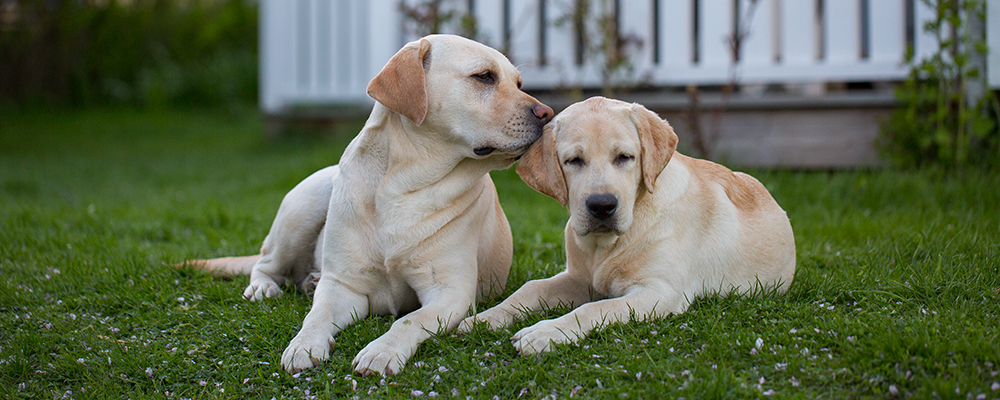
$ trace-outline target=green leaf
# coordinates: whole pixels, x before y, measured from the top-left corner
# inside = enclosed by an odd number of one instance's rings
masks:
[[[943,128],[938,128],[940,129],[935,130],[933,136],[935,144],[944,145],[950,142],[951,133],[947,130]]]
[[[953,60],[954,64],[960,68],[958,69],[960,69],[966,65],[968,61],[968,57],[967,55],[963,53],[964,54],[959,54],[954,57]]]
[[[973,135],[978,138],[983,138],[995,130],[996,124],[993,120],[989,118],[982,117],[980,118],[974,118],[971,126]]]
[[[989,48],[988,44],[984,41],[977,41],[975,44],[975,48],[978,53],[983,54],[989,54]]]

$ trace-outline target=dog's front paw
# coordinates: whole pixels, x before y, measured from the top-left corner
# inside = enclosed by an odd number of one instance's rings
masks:
[[[314,367],[329,357],[330,348],[333,344],[333,338],[305,338],[301,336],[296,336],[284,351],[282,355],[281,362],[281,367],[290,373],[295,373],[301,370]]]
[[[267,298],[278,296],[282,293],[280,288],[275,282],[253,282],[245,289],[243,296],[249,300],[254,301],[261,301]]]
[[[497,330],[506,327],[513,318],[506,312],[501,310],[491,309],[469,317],[462,321],[456,330],[457,334],[463,334],[471,332],[475,325],[479,323],[486,323],[491,330]]]
[[[543,320],[531,326],[522,329],[515,334],[511,339],[514,346],[520,354],[524,356],[537,354],[550,351],[554,344],[575,343],[578,339],[578,335],[574,332],[559,328],[553,320]]]
[[[465,334],[471,332],[474,326],[479,321],[474,314],[473,316],[467,318],[463,320],[455,330],[455,333],[460,335]]]
[[[352,363],[356,373],[364,376],[368,376],[374,373],[378,373],[384,376],[392,375],[398,373],[405,364],[409,357],[409,355],[402,352],[393,346],[383,343],[383,340],[376,339],[360,351]]]

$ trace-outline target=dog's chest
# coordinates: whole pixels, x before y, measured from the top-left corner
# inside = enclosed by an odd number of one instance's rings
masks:
[[[387,277],[386,285],[375,288],[368,297],[369,301],[369,309],[372,314],[379,315],[391,315],[400,316],[408,313],[416,309],[420,306],[419,299],[416,293],[411,286],[401,279],[397,277]]]
[[[595,290],[609,297],[618,297],[623,296],[628,287],[632,285],[632,279],[633,272],[628,265],[612,260],[607,260],[594,268],[593,275],[593,285]]]
[[[641,275],[640,269],[645,267],[644,257],[636,255],[634,249],[626,249],[616,245],[608,248],[599,248],[589,254],[582,263],[589,273],[592,279],[591,283],[594,290],[605,296],[612,297],[621,297],[629,287],[636,283],[636,277]]]
[[[630,281],[633,272],[630,265],[626,265],[621,258],[612,256],[595,260],[588,266],[592,279],[591,284],[596,292],[609,297],[618,297],[622,295],[629,285],[624,282]]]

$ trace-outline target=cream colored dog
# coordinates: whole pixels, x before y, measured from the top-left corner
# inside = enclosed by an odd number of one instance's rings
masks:
[[[520,90],[520,74],[500,52],[475,42],[451,35],[431,35],[404,46],[369,84],[368,92],[377,102],[364,128],[347,148],[338,165],[321,170],[302,181],[285,196],[258,256],[227,258],[193,262],[195,266],[228,274],[250,273],[250,283],[243,295],[254,302],[279,294],[286,279],[308,291],[315,289],[312,307],[299,331],[282,355],[281,364],[289,373],[309,368],[328,358],[334,334],[367,315],[401,315],[387,333],[367,345],[352,362],[357,373],[396,374],[429,335],[454,329],[467,314],[478,297],[490,296],[503,291],[512,260],[512,237],[488,171],[510,167],[542,134],[542,126],[552,118],[553,110]]]
[[[795,268],[795,250],[792,230],[785,213],[756,179],[711,162],[689,158],[675,152],[677,137],[668,123],[640,105],[597,97],[570,106],[547,125],[542,137],[520,161],[517,171],[528,185],[568,206],[571,215],[565,230],[566,270],[548,279],[531,280],[497,306],[463,321],[460,331],[468,331],[476,321],[484,321],[494,328],[506,326],[525,312],[559,304],[577,307],[567,315],[522,329],[513,336],[514,345],[523,356],[550,350],[553,343],[574,343],[593,329],[614,321],[642,320],[685,311],[693,299],[711,293],[748,292],[771,286],[783,293],[792,281]]]

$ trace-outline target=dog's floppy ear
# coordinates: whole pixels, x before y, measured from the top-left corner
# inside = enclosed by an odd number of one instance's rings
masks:
[[[670,125],[653,112],[638,104],[633,104],[630,108],[630,116],[638,132],[641,146],[641,166],[644,183],[648,191],[652,194],[656,179],[668,163],[676,149],[678,138]]]
[[[370,82],[367,87],[367,94],[378,102],[410,119],[418,125],[422,123],[426,115],[428,107],[425,84],[424,59],[431,47],[430,43],[425,37],[417,41],[408,43],[391,58],[379,73]]]
[[[568,191],[562,168],[556,152],[555,142],[557,130],[557,121],[545,125],[542,136],[531,146],[519,162],[516,171],[523,181],[536,190],[558,201],[561,205],[566,206],[568,202]]]

